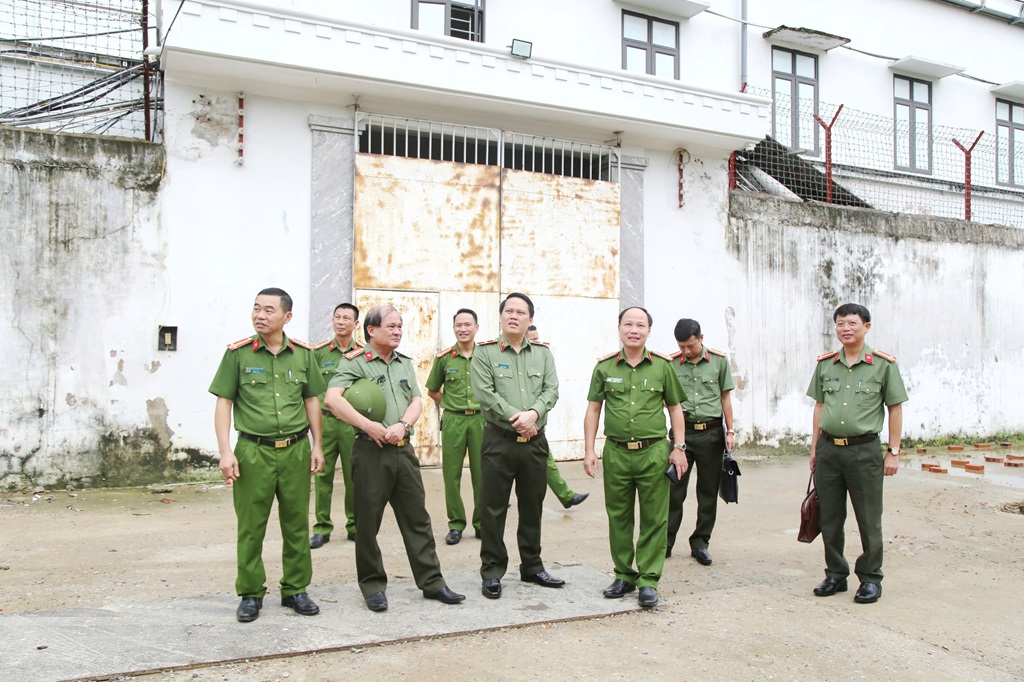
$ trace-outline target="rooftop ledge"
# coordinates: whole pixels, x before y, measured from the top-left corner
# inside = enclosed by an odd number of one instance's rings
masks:
[[[420,118],[439,117],[457,123],[517,127],[522,131],[602,142],[620,130],[625,144],[690,146],[726,151],[762,140],[770,125],[770,101],[764,98],[735,92],[719,91],[622,71],[608,71],[537,58],[522,60],[491,46],[411,31],[384,29],[242,0],[186,0],[160,59],[169,81],[210,88],[307,101],[351,104],[350,96],[358,93],[363,110]]]

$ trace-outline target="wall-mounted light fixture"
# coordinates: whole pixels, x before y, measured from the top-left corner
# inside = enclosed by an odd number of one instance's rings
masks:
[[[532,42],[518,39],[513,39],[510,47],[511,55],[525,60],[530,58],[532,53]]]

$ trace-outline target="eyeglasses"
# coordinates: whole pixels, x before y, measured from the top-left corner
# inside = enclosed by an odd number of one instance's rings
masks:
[[[852,329],[859,327],[861,323],[857,322],[836,322],[835,326],[837,330],[842,330],[847,328]]]

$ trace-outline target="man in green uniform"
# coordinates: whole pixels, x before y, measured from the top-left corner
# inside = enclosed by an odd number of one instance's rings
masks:
[[[330,541],[333,525],[331,518],[331,509],[336,467],[340,459],[344,483],[344,505],[348,540],[355,540],[355,529],[351,463],[351,455],[354,431],[352,426],[333,417],[329,410],[323,407],[323,443],[325,462],[323,470],[314,477],[315,523],[309,547],[315,549]],[[323,377],[325,386],[333,376],[345,353],[361,346],[355,342],[354,335],[359,315],[358,308],[349,302],[336,305],[333,316],[334,338],[314,347],[317,364]],[[322,406],[324,397],[321,393],[320,400]]]
[[[560,502],[564,508],[568,509],[580,504],[589,497],[589,493],[575,493],[568,485],[560,473],[557,463],[550,451],[547,463],[547,483],[548,487]],[[527,339],[532,343],[539,343],[539,332],[535,325],[530,325],[527,331]]]
[[[320,609],[305,593],[312,576],[308,529],[310,475],[321,470],[324,462],[321,443],[321,415],[318,395],[324,387],[310,346],[286,336],[282,328],[292,319],[292,298],[282,289],[268,288],[257,294],[251,316],[256,334],[228,346],[209,390],[216,396],[215,427],[220,455],[219,466],[232,492],[237,522],[237,566],[236,593],[242,598],[236,614],[241,623],[257,620],[266,590],[262,546],[273,501],[277,499],[281,532],[283,574],[280,581],[281,603],[302,615],[316,615]],[[229,441],[232,418],[239,437],[233,450]],[[307,434],[312,434],[312,449]]]
[[[508,552],[503,538],[512,486],[516,486],[519,517],[518,538],[521,580],[547,587],[562,587],[565,582],[548,574],[541,559],[541,526],[549,448],[544,430],[547,415],[558,400],[558,380],[553,358],[547,346],[531,343],[525,336],[535,311],[534,304],[524,293],[509,293],[499,306],[501,333],[499,338],[479,344],[471,360],[471,385],[474,398],[482,407],[485,423],[482,442],[481,557],[482,592],[486,598],[496,599],[501,597],[501,580],[508,568]]]
[[[684,418],[680,404],[686,397],[667,357],[647,351],[645,344],[651,332],[652,318],[644,308],[632,307],[620,312],[618,328],[622,349],[599,360],[592,374],[584,423],[585,452],[584,469],[593,478],[599,467],[595,446],[602,405],[605,405],[604,487],[609,527],[609,540],[616,578],[604,592],[606,598],[620,598],[639,587],[638,605],[647,608],[657,605],[659,599],[657,591],[665,559],[669,485],[666,472],[671,466],[677,479],[687,472],[686,442],[678,437],[670,449],[666,437],[665,407],[675,434],[684,434]],[[638,497],[640,510],[639,537],[634,547],[635,505]]]
[[[401,315],[391,306],[375,306],[367,313],[364,322],[364,334],[369,346],[350,351],[329,384],[324,404],[337,417],[356,428],[352,458],[356,529],[356,564],[358,581],[368,609],[383,612],[388,606],[385,594],[387,576],[377,538],[386,505],[390,504],[401,532],[416,584],[426,598],[452,604],[463,601],[465,597],[450,590],[442,577],[429,517],[425,507],[425,494],[417,458],[411,444],[412,426],[421,416],[422,404],[412,359],[396,351],[404,334]],[[374,381],[384,393],[386,404],[384,419],[379,424],[360,414],[344,397],[345,390],[361,377]]]
[[[815,400],[812,423],[810,460],[819,502],[821,534],[825,550],[826,578],[813,590],[816,596],[828,596],[847,590],[849,566],[844,554],[845,541],[846,499],[848,494],[854,510],[862,543],[862,553],[855,563],[855,572],[861,583],[854,598],[857,603],[875,603],[881,596],[883,545],[881,520],[883,505],[883,479],[898,472],[902,422],[902,403],[909,399],[894,357],[866,346],[865,337],[871,326],[870,312],[863,306],[849,303],[838,307],[833,316],[842,350],[820,355],[806,395]],[[879,436],[884,420],[883,404],[888,410],[888,451],[882,457]]]
[[[450,545],[458,544],[467,525],[466,513],[461,493],[461,483],[464,459],[468,453],[473,494],[473,527],[477,538],[480,532],[479,495],[480,483],[480,450],[484,423],[479,404],[473,398],[470,386],[470,362],[476,346],[475,337],[479,330],[477,314],[473,310],[462,308],[454,315],[453,326],[457,343],[437,354],[426,382],[427,395],[443,409],[442,427],[442,466],[449,531],[445,542]]]
[[[684,318],[677,322],[674,332],[680,352],[671,356],[673,367],[687,395],[682,406],[685,415],[688,470],[679,483],[670,487],[667,557],[671,555],[683,515],[683,505],[687,496],[689,479],[695,467],[697,472],[696,493],[697,503],[696,526],[689,538],[691,554],[701,565],[711,565],[712,559],[708,549],[717,514],[717,504],[725,450],[734,447],[733,416],[731,394],[734,385],[725,352],[704,347],[700,324],[695,320]]]

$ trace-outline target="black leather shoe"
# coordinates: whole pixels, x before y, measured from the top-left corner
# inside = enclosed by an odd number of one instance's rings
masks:
[[[387,598],[383,592],[377,592],[371,594],[365,598],[365,602],[368,609],[375,612],[381,612],[387,610],[388,606]]]
[[[348,532],[347,535],[347,540],[350,541],[355,542],[356,538],[356,534],[353,532]]]
[[[425,598],[439,601],[445,604],[458,604],[466,599],[465,595],[459,594],[452,591],[449,587],[445,586],[438,591],[429,595],[425,593],[424,596]]]
[[[586,500],[589,496],[589,493],[574,493],[572,498],[566,503],[563,503],[563,506],[567,509],[580,504]]]
[[[461,540],[462,536],[462,531],[457,529],[450,529],[445,539],[446,544],[450,545],[454,545],[458,544]]]
[[[537,584],[544,587],[553,588],[559,588],[565,585],[565,581],[552,576],[545,571],[544,571],[531,575],[521,575],[521,580],[525,582]]]
[[[242,598],[236,612],[236,617],[239,622],[251,622],[255,620],[259,617],[259,612],[262,606],[263,598],[250,597]]]
[[[319,607],[304,592],[281,598],[281,605],[284,607],[290,607],[297,613],[301,615],[308,616],[317,615],[320,611]]]
[[[672,547],[668,546],[666,550],[666,554],[665,555],[666,559],[671,557],[672,555]]]
[[[309,544],[311,549],[316,549],[321,547],[330,541],[330,536],[328,535],[314,534],[310,539]]]
[[[501,597],[502,591],[502,587],[499,579],[484,579],[482,585],[482,595],[490,599],[497,599]]]
[[[877,583],[861,583],[854,597],[855,603],[865,604],[877,602],[881,595],[881,585]]]
[[[700,549],[691,549],[691,556],[696,559],[696,561],[702,565],[707,566],[711,565],[713,563],[712,558],[709,552],[705,547]]]
[[[830,577],[826,577],[820,584],[815,587],[813,591],[815,595],[820,597],[831,596],[839,592],[846,592],[848,588],[847,580],[844,577],[839,579]]]
[[[659,596],[657,590],[653,587],[649,586],[639,587],[638,603],[642,608],[651,608],[657,605],[659,601]]]
[[[603,595],[607,598],[621,598],[626,594],[633,592],[636,588],[634,584],[629,583],[624,580],[617,579],[612,582],[610,586],[603,591]]]
[[[475,529],[474,530],[474,537],[478,539],[481,538],[481,531],[479,528]]]

